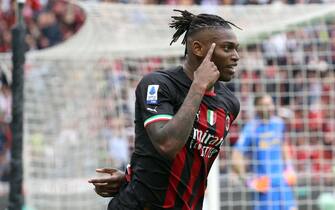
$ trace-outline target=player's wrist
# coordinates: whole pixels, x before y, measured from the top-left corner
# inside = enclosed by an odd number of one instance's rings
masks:
[[[205,93],[207,89],[207,85],[205,84],[203,84],[203,82],[195,80],[194,79],[191,86],[191,90],[192,89],[196,92],[202,94],[204,94]]]

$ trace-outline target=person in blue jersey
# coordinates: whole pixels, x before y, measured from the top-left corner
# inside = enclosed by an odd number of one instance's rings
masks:
[[[232,167],[242,180],[253,192],[254,206],[254,210],[296,210],[297,208],[291,185],[295,184],[296,178],[292,165],[288,144],[285,140],[284,136],[285,128],[285,124],[283,120],[275,115],[275,109],[273,100],[271,96],[267,94],[261,94],[255,97],[254,102],[256,117],[245,124],[237,142],[233,147],[232,160]],[[250,173],[247,173],[246,166],[247,157],[250,164]]]
[[[225,84],[234,77],[239,59],[237,38],[232,28],[233,24],[216,15],[208,14],[201,14],[195,15],[187,11],[175,10],[181,14],[173,17],[170,26],[176,30],[171,43],[176,42],[181,35],[185,33],[182,43],[186,45],[185,54],[185,64],[153,72],[143,76],[136,89],[135,116],[135,146],[127,172],[123,173],[114,169],[104,169],[97,171],[112,175],[105,179],[93,179],[88,182],[94,184],[96,192],[102,196],[114,196],[108,206],[108,210],[168,210],[202,210],[208,174],[214,161],[217,157],[231,124],[238,115],[240,105],[238,100]]]

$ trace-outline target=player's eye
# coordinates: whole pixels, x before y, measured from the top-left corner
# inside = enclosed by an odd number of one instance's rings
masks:
[[[223,50],[226,52],[229,52],[231,49],[231,47],[227,45],[223,46]]]

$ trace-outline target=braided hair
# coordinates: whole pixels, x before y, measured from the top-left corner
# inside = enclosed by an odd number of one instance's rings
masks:
[[[174,9],[174,11],[180,12],[182,16],[172,16],[171,18],[173,19],[169,26],[176,29],[176,31],[173,36],[172,40],[170,43],[170,45],[178,40],[180,36],[184,33],[185,33],[184,37],[181,44],[185,44],[188,37],[189,36],[198,31],[201,29],[208,28],[212,28],[221,27],[229,29],[231,29],[231,25],[239,29],[241,29],[233,23],[225,20],[219,16],[210,14],[203,14],[195,15],[191,13],[186,10],[183,11],[181,10]],[[186,53],[186,48],[185,50],[185,55]]]

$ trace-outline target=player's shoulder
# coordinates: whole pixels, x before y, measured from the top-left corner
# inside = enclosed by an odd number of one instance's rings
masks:
[[[234,113],[234,114],[236,118],[240,110],[240,103],[238,99],[232,91],[227,87],[225,83],[220,81],[219,83],[218,94],[222,95],[226,103],[227,101],[229,106],[229,107]]]
[[[154,82],[161,83],[165,83],[171,80],[171,78],[173,78],[178,74],[180,66],[176,67],[174,67],[166,69],[161,69],[147,74],[141,79],[140,84],[143,83],[150,83]]]

